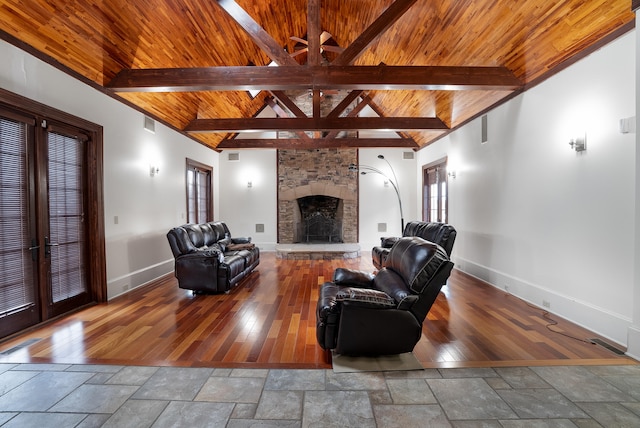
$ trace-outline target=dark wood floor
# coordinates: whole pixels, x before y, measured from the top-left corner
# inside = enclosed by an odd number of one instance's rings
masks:
[[[276,259],[274,253],[264,252],[257,271],[227,295],[193,295],[190,291],[179,289],[176,280],[170,275],[105,304],[89,308],[0,343],[0,362],[34,362],[265,368],[331,368],[330,356],[317,345],[315,335],[315,308],[319,285],[330,279],[335,268],[341,266],[371,271],[370,253],[365,252],[359,259],[332,261],[317,260],[293,261]],[[552,315],[558,324],[554,326],[543,311],[454,269],[448,284],[443,289],[424,324],[423,336],[413,352],[426,368],[574,364],[638,364],[634,360],[583,340],[599,337],[593,333]],[[25,343],[30,338],[36,342],[20,350],[2,354],[2,352]]]

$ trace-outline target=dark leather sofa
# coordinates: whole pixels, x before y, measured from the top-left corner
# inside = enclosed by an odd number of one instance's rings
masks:
[[[398,240],[389,253],[386,266],[375,275],[369,273],[342,268],[335,269],[333,282],[326,282],[321,286],[316,311],[316,330],[317,340],[322,349],[331,350],[343,355],[381,355],[398,354],[412,351],[422,334],[422,324],[452,269],[453,264],[441,246],[417,237],[403,237]]]
[[[440,245],[450,258],[457,233],[455,228],[448,223],[434,222],[413,221],[407,223],[403,232],[403,237],[415,236]],[[400,238],[398,237],[381,237],[381,246],[372,247],[372,261],[377,270],[385,266],[385,261],[393,244]]]
[[[252,238],[233,238],[225,222],[211,222],[200,224],[186,224],[172,229],[166,234],[175,259],[175,274],[180,288],[192,290],[195,292],[210,293],[227,292],[259,265],[260,257],[259,248],[250,242]]]

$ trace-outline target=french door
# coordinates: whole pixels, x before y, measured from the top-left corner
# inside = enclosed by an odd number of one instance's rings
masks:
[[[212,187],[212,177],[213,169],[209,166],[187,158],[186,163],[186,184],[187,206],[187,223],[203,223],[213,220]]]
[[[98,300],[95,285],[94,263],[88,263],[90,249],[96,245],[89,237],[89,223],[86,214],[96,209],[90,207],[88,196],[90,155],[91,135],[75,127],[0,107],[0,337],[7,336],[30,326]]]
[[[448,223],[448,188],[446,168],[446,159],[423,167],[423,221]]]

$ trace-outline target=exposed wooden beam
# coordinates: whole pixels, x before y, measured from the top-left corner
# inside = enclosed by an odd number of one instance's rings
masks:
[[[345,117],[355,117],[372,101],[369,95],[365,95],[362,99]],[[324,138],[335,138],[340,131],[330,131]],[[338,115],[334,116],[330,113],[327,117],[339,117],[340,112]]]
[[[236,118],[202,119],[193,120],[183,131],[190,132],[231,132],[254,131],[315,131],[354,130],[364,129],[371,130],[448,130],[447,126],[438,118],[394,117],[352,117],[346,118],[342,117],[334,118],[323,117],[319,118]]]
[[[278,99],[295,117],[308,117],[291,98],[287,94],[282,91],[271,91],[272,95]]]
[[[397,0],[392,4],[353,42],[330,64],[335,65],[348,65],[352,63],[385,31],[401,17],[417,0]]]
[[[344,110],[364,92],[362,91],[351,91],[348,95],[344,97],[342,101],[326,116],[328,117],[339,117]]]
[[[278,104],[274,98],[268,97],[265,101],[267,105],[272,108],[278,117],[289,117],[289,114]],[[295,133],[299,138],[304,139],[308,139],[310,138],[305,132],[299,131]]]
[[[410,138],[336,138],[328,139],[323,139],[238,139],[232,139],[224,140],[218,144],[217,149],[265,148],[288,149],[305,149],[328,148],[367,147],[393,147],[418,148],[417,142]]]
[[[190,68],[138,69],[127,69],[120,71],[106,87],[117,92],[173,92],[255,90],[320,90],[335,89],[358,90],[514,90],[522,88],[522,83],[505,67],[435,66],[383,66],[314,66],[309,67],[293,66],[271,67],[242,66]]]
[[[320,117],[321,105],[321,94],[320,90],[316,89],[314,89],[312,93],[312,111],[313,109],[312,117],[314,118],[318,118]]]
[[[239,25],[264,52],[278,65],[299,66],[299,65],[261,26],[243,9],[233,0],[217,0],[218,4],[224,12]]]
[[[320,13],[320,0],[307,0],[307,6],[308,14],[307,21],[307,41],[308,45],[307,60],[307,66],[319,66],[321,62],[320,47],[320,36],[321,32]]]
[[[368,106],[379,116],[384,117],[385,115],[381,108],[369,97],[368,98]],[[410,138],[409,134],[405,132],[401,131],[396,131],[396,134],[402,138]]]

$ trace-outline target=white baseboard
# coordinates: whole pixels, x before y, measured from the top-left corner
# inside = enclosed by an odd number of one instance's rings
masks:
[[[145,268],[107,281],[107,298],[110,300],[120,295],[125,294],[136,288],[140,287],[169,273],[173,272],[174,268],[174,258],[170,259]]]
[[[606,338],[616,344],[627,347],[628,332],[633,320],[583,301],[576,297],[566,296],[554,291],[512,276],[488,267],[477,264],[463,258],[455,257],[453,261],[457,269],[492,285],[544,310],[548,311]]]
[[[626,355],[637,360],[640,360],[640,327],[636,326],[631,326],[628,330],[628,342]]]

